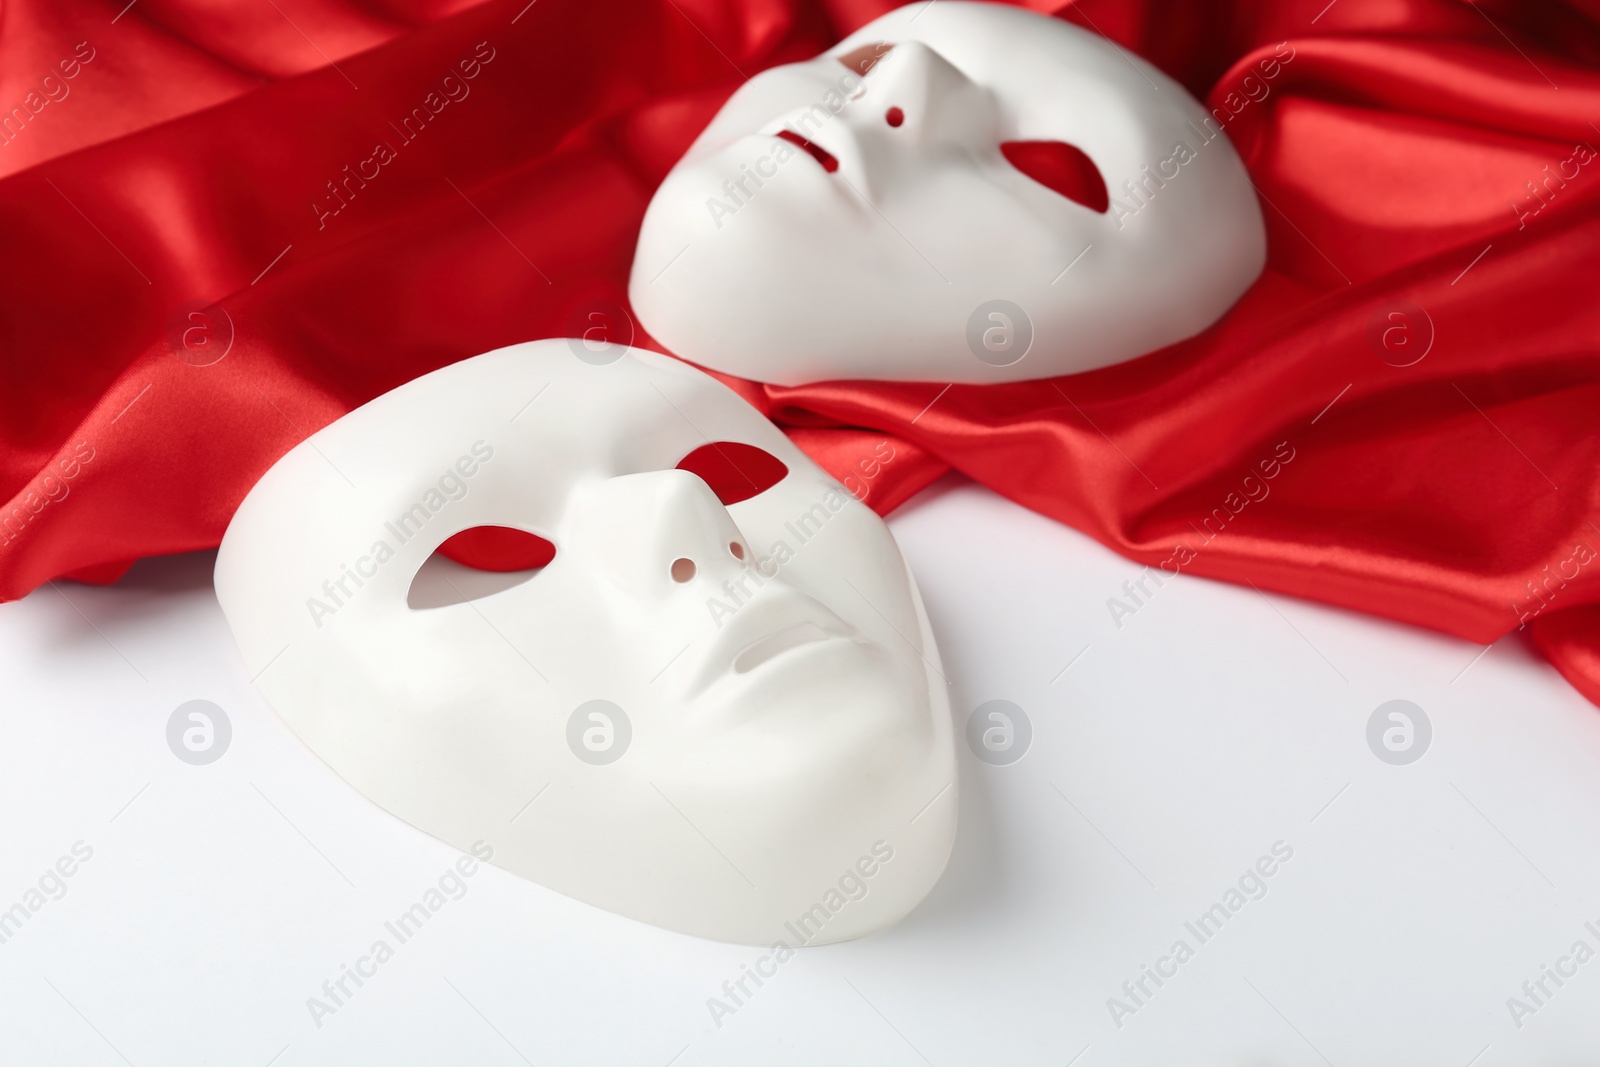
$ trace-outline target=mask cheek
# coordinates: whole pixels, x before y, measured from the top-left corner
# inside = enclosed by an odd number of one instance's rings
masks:
[[[548,666],[544,669],[554,685],[596,689],[589,697],[603,695],[597,690],[611,684],[624,685],[632,671],[627,670],[631,620],[638,616],[637,605],[600,572],[583,566],[581,558],[573,558],[547,575],[552,579],[519,609],[529,647],[540,651]]]

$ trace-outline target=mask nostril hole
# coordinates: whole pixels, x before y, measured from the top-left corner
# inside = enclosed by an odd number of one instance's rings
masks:
[[[743,546],[738,542],[731,542],[729,546],[731,552],[734,558],[742,560],[745,558],[745,551]]]
[[[903,110],[896,106],[888,109],[885,116],[887,124],[891,127],[899,127],[903,124],[905,116]]]
[[[679,583],[687,583],[695,577],[697,568],[693,560],[681,556],[671,564],[670,573],[673,580]]]

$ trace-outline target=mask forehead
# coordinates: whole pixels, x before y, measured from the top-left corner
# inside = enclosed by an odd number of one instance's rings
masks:
[[[1246,171],[1216,122],[1179,84],[1114,44],[1063,21],[1009,6],[948,1],[912,4],[873,21],[815,60],[763,72],[733,95],[658,190],[641,229],[630,292],[642,324],[686,359],[749,379],[787,384],[839,379],[999,382],[1056,376],[1127,360],[1191,336],[1216,320],[1256,278],[1265,262],[1265,229]],[[1101,190],[1088,199],[1071,199],[1003,146],[1045,145]],[[839,60],[876,46],[881,55],[863,78]],[[989,343],[997,325],[1016,345],[997,354]]]

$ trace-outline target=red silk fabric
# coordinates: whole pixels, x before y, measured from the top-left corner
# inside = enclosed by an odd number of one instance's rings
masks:
[[[436,367],[510,342],[584,332],[596,301],[623,305],[640,216],[657,182],[743,76],[812,54],[893,5],[872,0],[277,0],[275,4],[218,5],[205,0],[9,0],[0,46],[0,599],[16,598],[57,575],[110,582],[135,558],[215,546],[242,495],[285,450],[352,407]],[[1124,365],[1062,379],[1002,386],[832,383],[796,389],[732,383],[871,505],[886,512],[951,467],[1148,565],[1310,597],[1488,642],[1520,626],[1585,696],[1600,702],[1600,300],[1600,127],[1600,3],[1430,0],[1093,0],[1045,7],[1158,64],[1207,104],[1248,165],[1269,225],[1268,270],[1223,321],[1197,338]]]

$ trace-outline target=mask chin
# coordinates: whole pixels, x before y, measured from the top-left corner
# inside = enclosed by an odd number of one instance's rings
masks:
[[[955,778],[952,730],[936,649],[916,587],[886,527],[733,392],[677,360],[633,349],[604,367],[575,358],[569,341],[517,345],[455,364],[406,384],[329,425],[283,457],[246,496],[223,539],[216,570],[217,595],[255,682],[271,705],[321,759],[379,806],[448,843],[550,888],[623,915],[690,934],[751,944],[818,943],[862,935],[897,921],[933,887],[954,842],[954,790],[912,821]]]
[[[846,378],[981,383],[1054,377],[1126,361],[1192,336],[1215,322],[1258,276],[1265,262],[1265,227],[1246,170],[1217,123],[1182,87],[1145,62],[1070,23],[1009,6],[948,0],[909,5],[870,23],[816,60],[769,69],[740,87],[663,182],[646,212],[633,263],[630,300],[649,333],[685,359],[740,377],[788,385]]]

